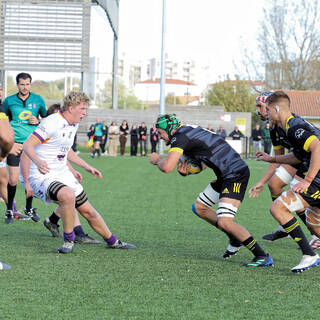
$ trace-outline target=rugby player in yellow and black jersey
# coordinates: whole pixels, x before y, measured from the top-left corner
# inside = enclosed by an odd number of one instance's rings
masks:
[[[178,164],[178,171],[183,175],[188,175],[189,169],[187,162],[179,162],[180,157],[184,154],[212,169],[218,178],[209,184],[204,191],[200,193],[197,199],[192,206],[192,211],[201,218],[223,231],[229,236],[230,242],[223,257],[228,258],[237,253],[242,245],[246,246],[254,256],[253,260],[242,265],[248,267],[265,267],[273,265],[273,261],[270,255],[265,252],[256,241],[244,227],[234,222],[235,215],[244,197],[250,174],[249,170],[246,164],[224,139],[208,130],[198,127],[182,125],[174,115],[170,114],[166,114],[158,117],[156,124],[160,137],[165,141],[167,145],[171,145],[168,155],[165,159],[161,159],[160,155],[156,153],[150,154],[150,162],[158,166],[161,171],[167,173],[173,170]],[[218,211],[211,208],[214,204],[218,204]]]
[[[306,220],[308,228],[316,235],[320,237],[320,202],[317,195],[320,194],[320,131],[314,126],[300,118],[293,115],[290,111],[290,100],[287,94],[282,91],[277,91],[269,95],[266,101],[266,105],[269,119],[273,124],[282,129],[288,142],[292,147],[292,152],[285,155],[270,156],[263,152],[257,152],[257,160],[275,163],[284,163],[297,166],[298,170],[297,173],[300,177],[292,186],[288,191],[282,193],[272,204],[270,210],[272,215],[301,248],[303,255],[301,262],[291,270],[294,272],[301,272],[315,266],[320,265],[320,258],[312,249],[307,240],[297,220],[291,213],[292,211],[303,212],[306,210]]]
[[[276,200],[283,193],[285,185],[292,185],[298,181],[295,177],[296,173],[298,176],[297,170],[300,165],[274,163],[270,163],[269,167],[265,173],[257,183],[249,189],[249,198],[257,198],[267,183],[272,201]],[[277,156],[286,154],[286,149],[290,151],[293,147],[291,143],[288,139],[286,130],[274,123],[270,126],[270,135],[275,155]],[[256,102],[257,113],[261,120],[264,121],[268,120],[268,115],[266,107],[266,99],[274,92],[267,91],[257,95]],[[263,240],[271,242],[288,236],[288,235],[280,224],[279,227],[273,232],[263,235]],[[314,126],[292,112],[290,118],[288,121],[288,126],[290,127],[300,124],[308,125],[312,131],[317,130]],[[320,239],[315,235],[313,233],[309,242],[311,246],[314,250],[320,248]],[[305,213],[302,211],[296,214],[306,226],[306,218]]]

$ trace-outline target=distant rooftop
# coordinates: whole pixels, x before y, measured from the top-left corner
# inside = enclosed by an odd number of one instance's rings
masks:
[[[166,79],[165,82],[166,84],[170,84],[183,85],[195,86],[195,83],[188,81],[181,80],[177,79]],[[137,82],[137,84],[160,84],[160,78],[155,78],[157,79],[151,80],[151,79],[143,81]]]

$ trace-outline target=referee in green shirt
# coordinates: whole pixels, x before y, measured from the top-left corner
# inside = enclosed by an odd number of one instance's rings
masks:
[[[19,177],[19,168],[20,158],[22,150],[22,146],[25,141],[34,130],[39,123],[39,115],[45,118],[47,111],[43,98],[36,94],[30,92],[32,78],[30,74],[26,73],[19,73],[16,77],[16,81],[19,92],[6,98],[3,102],[4,111],[8,116],[10,120],[10,124],[14,131],[15,136],[13,149],[12,149],[7,157],[7,164],[9,168],[8,197],[6,216],[5,220],[7,224],[12,224],[17,213],[13,213],[13,203],[16,192],[16,188]],[[32,220],[38,222],[40,218],[32,206],[32,195],[26,194],[26,206],[24,212],[27,216],[19,215],[15,218],[22,218],[22,219],[31,217]],[[18,151],[18,155],[14,155]]]

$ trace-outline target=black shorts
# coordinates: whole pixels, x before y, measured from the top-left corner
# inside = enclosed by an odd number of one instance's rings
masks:
[[[246,168],[236,176],[234,178],[230,179],[225,179],[219,178],[211,183],[212,188],[217,192],[220,194],[218,199],[225,198],[229,198],[238,200],[242,201],[245,195],[246,190],[250,176],[250,172],[248,168]]]
[[[97,141],[102,142],[102,136],[94,136],[94,137],[93,141],[96,142]]]
[[[22,150],[18,155],[8,154],[7,159],[7,165],[13,167],[19,167],[20,159],[22,152]]]
[[[308,188],[306,192],[300,193],[299,194],[309,205],[316,208],[320,208],[320,185],[317,183],[316,183],[313,181]]]

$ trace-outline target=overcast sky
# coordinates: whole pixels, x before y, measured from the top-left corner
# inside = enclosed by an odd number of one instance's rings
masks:
[[[263,0],[167,0],[166,5],[166,49],[169,59],[176,60],[195,60],[198,64],[207,65],[214,71],[213,77],[228,74],[233,75],[236,71],[234,67],[234,62],[240,65],[241,57],[241,50],[246,47],[253,51],[257,51],[255,41],[258,35],[259,21],[262,17]],[[120,0],[119,35],[119,57],[125,56],[128,60],[143,60],[161,56],[161,47],[162,0]],[[104,13],[96,9],[93,15],[91,46],[91,55],[104,56],[112,55],[112,36],[105,20]]]
[[[210,82],[217,80],[219,76],[229,75],[233,76],[237,71],[234,67],[234,62],[240,66],[242,49],[246,47],[251,51],[257,51],[255,41],[258,34],[259,21],[262,17],[263,0],[166,0],[166,52],[170,60],[193,60],[200,66],[208,66],[210,70]],[[119,58],[124,58],[129,61],[146,60],[154,57],[160,58],[161,46],[162,0],[120,0],[119,35]],[[113,41],[113,35],[105,13],[101,8],[94,6],[92,10],[91,23],[90,56],[103,57],[103,65],[99,67],[101,72],[110,73],[112,65]],[[63,73],[58,75],[45,73],[38,74],[34,73],[34,79],[52,80],[52,78],[63,77]]]

